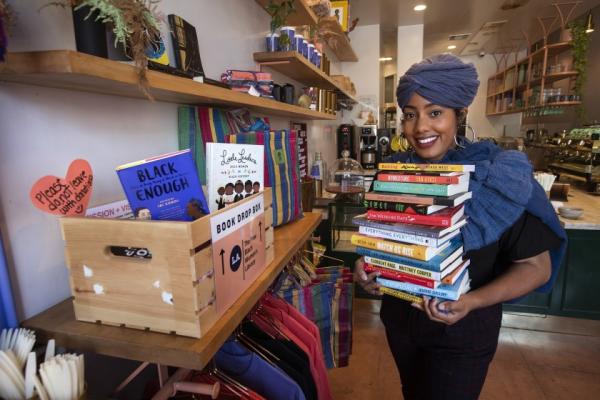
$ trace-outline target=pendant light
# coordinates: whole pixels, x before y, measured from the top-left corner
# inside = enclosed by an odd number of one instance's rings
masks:
[[[590,10],[587,17],[586,24],[586,33],[590,33],[594,31],[595,27],[591,10]]]

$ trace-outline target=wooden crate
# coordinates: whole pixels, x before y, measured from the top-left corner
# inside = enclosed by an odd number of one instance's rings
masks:
[[[189,336],[198,338],[205,334],[218,317],[216,313],[211,246],[210,215],[191,222],[161,221],[147,221],[70,217],[60,219],[65,247],[66,260],[70,271],[70,283],[74,300],[75,316],[79,320]],[[270,188],[266,188],[264,195],[266,251],[267,266],[273,258],[272,195]],[[116,256],[110,251],[111,246],[147,248],[152,255],[152,259],[145,259]]]

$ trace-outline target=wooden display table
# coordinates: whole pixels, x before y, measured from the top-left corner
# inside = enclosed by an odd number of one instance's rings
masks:
[[[266,267],[265,271],[252,285],[212,327],[204,336],[199,339],[142,331],[138,330],[77,321],[74,316],[72,300],[68,299],[23,322],[24,327],[35,330],[38,338],[42,340],[55,339],[58,345],[72,350],[90,352],[127,359],[197,370],[204,368],[214,355],[256,303],[296,252],[304,245],[320,222],[321,215],[313,213],[305,213],[302,219],[275,229],[274,238],[275,253],[273,261]]]

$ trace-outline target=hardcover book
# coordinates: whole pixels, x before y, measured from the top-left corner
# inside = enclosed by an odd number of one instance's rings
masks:
[[[471,198],[472,194],[471,192],[462,193],[451,196],[434,196],[410,194],[406,194],[379,192],[369,192],[365,194],[365,200],[382,201],[400,203],[404,203],[424,205],[440,205],[452,207],[455,207],[463,203],[467,200]]]
[[[428,261],[449,245],[449,243],[442,244],[441,246],[436,248],[427,246],[401,243],[366,236],[358,234],[354,234],[351,238],[351,243],[356,246],[359,246],[394,254],[419,260]]]
[[[474,172],[475,168],[475,165],[446,164],[422,164],[400,163],[379,163],[378,168],[380,170],[399,171],[422,172]]]
[[[363,204],[365,208],[387,211],[392,211],[403,212],[413,214],[428,215],[441,210],[447,207],[442,205],[429,205],[419,204],[401,203],[385,201],[371,200],[364,200]]]
[[[448,208],[430,215],[423,215],[404,213],[392,211],[370,210],[367,211],[367,219],[377,221],[391,222],[407,224],[414,224],[443,227],[451,227],[463,217],[464,213],[464,206],[458,206],[460,207]]]
[[[442,196],[446,197],[469,191],[468,190],[470,180],[466,179],[456,184],[444,185],[438,184],[416,183],[392,182],[385,182],[377,180],[374,183],[373,187],[374,191],[380,191],[387,192],[412,194],[434,196]]]
[[[460,234],[460,230],[455,230],[438,239],[395,232],[393,231],[369,227],[367,226],[359,226],[359,233],[363,235],[396,241],[427,246],[438,247]]]
[[[174,57],[178,68],[187,73],[191,73],[195,77],[199,76],[204,77],[204,73],[201,61],[197,36],[195,27],[179,16],[172,14],[167,16],[171,28],[171,32],[174,51]]]
[[[393,182],[420,183],[425,184],[459,184],[465,175],[469,179],[469,174],[457,173],[435,174],[408,173],[388,172],[384,172],[378,173],[377,178],[378,181]]]
[[[457,238],[450,241],[448,246],[437,255],[428,261],[417,260],[413,258],[400,256],[382,251],[372,249],[358,246],[356,249],[357,254],[383,260],[401,265],[424,269],[436,272],[441,272],[459,257],[463,254],[463,250],[462,241]],[[372,260],[371,263],[378,264]],[[389,267],[393,268],[393,264]]]
[[[398,298],[413,303],[419,304],[423,303],[423,298],[416,295],[401,291],[385,287],[386,286],[380,286],[379,291],[383,294]]]
[[[413,240],[403,240],[410,242],[415,242],[415,244],[433,245],[436,243],[423,239],[428,238],[438,239],[438,241],[443,242],[443,238],[451,232],[455,231],[466,224],[466,218],[461,219],[451,226],[449,227],[440,227],[420,225],[415,225],[391,222],[375,221],[367,219],[367,214],[363,214],[353,218],[352,223],[359,226],[363,226],[413,236]]]
[[[464,271],[453,285],[449,285],[443,284],[436,288],[430,288],[406,282],[401,282],[383,278],[377,278],[377,283],[383,286],[393,289],[400,290],[419,295],[424,295],[454,301],[469,290],[469,278],[468,269]]]
[[[417,276],[373,265],[369,264],[365,264],[364,267],[365,272],[369,273],[376,272],[383,278],[402,282],[406,282],[425,287],[432,288],[436,288],[441,285],[441,281]]]
[[[253,194],[263,191],[264,183],[264,145],[217,143],[206,143],[206,168],[208,201],[210,212],[221,209],[228,205],[239,201]]]
[[[189,149],[187,149],[122,165],[116,168],[117,173],[134,215],[138,219],[171,220],[191,221],[210,213],[208,208],[197,173],[196,168]]]
[[[432,271],[420,268],[411,267],[377,258],[366,256],[364,258],[365,263],[392,271],[395,271],[427,279],[441,281],[445,281],[449,276],[454,274],[464,263],[462,257],[459,255],[443,270],[439,272]]]

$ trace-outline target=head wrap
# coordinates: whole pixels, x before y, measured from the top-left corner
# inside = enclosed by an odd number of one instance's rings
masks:
[[[412,65],[400,79],[396,94],[399,107],[404,108],[409,101],[411,96],[415,92],[432,103],[442,106],[457,109],[466,108],[471,104],[477,92],[479,82],[476,70],[472,63],[466,64],[457,57],[446,53],[429,57],[418,63]]]

